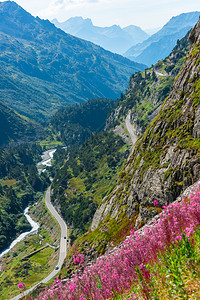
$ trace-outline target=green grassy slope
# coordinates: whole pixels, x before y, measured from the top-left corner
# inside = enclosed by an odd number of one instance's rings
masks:
[[[42,136],[43,131],[41,126],[23,117],[10,108],[6,105],[4,103],[0,102],[0,146],[6,145],[10,143],[16,142],[20,142],[33,141]]]

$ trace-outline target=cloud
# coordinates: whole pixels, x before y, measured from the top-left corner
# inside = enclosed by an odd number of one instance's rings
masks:
[[[183,12],[188,12],[194,10],[200,10],[199,0],[122,0],[50,0],[27,0],[16,0],[14,1],[22,2],[28,6],[28,4],[34,6],[34,15],[38,15],[42,18],[47,18],[50,20],[56,18],[60,21],[64,21],[73,16],[81,16],[84,18],[91,18],[94,24],[100,26],[110,26],[114,24],[125,26],[132,24],[140,26],[144,28],[150,28],[162,26],[173,16],[177,15]]]
[[[75,14],[76,15],[75,10],[80,15],[82,15],[82,12],[93,9],[93,6],[99,5],[100,4],[101,6],[102,1],[104,2],[105,0],[49,0],[49,2],[47,6],[39,11],[38,13],[40,17],[49,18],[47,19],[52,19],[55,17],[59,19],[60,17],[65,20],[69,17],[70,17]]]
[[[80,5],[90,3],[94,3],[103,2],[100,0],[53,0],[52,3],[52,5],[61,5],[65,6],[72,5]]]

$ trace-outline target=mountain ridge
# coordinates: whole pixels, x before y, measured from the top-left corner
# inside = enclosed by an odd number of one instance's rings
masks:
[[[138,62],[141,61],[149,66],[156,63],[158,60],[163,59],[170,53],[175,45],[177,40],[183,38],[188,31],[195,25],[198,20],[200,12],[196,12],[186,13],[181,14],[175,17],[173,17],[157,32],[145,41],[137,45],[130,48],[124,55]]]
[[[129,86],[125,95],[122,95],[120,99],[118,99],[115,110],[112,112],[107,121],[106,129],[113,128],[120,124],[121,118],[125,118],[129,111],[130,112],[131,122],[138,137],[145,131],[148,125],[154,118],[158,114],[164,100],[169,94],[173,86],[174,81],[180,70],[183,64],[191,45],[189,38],[189,31],[184,38],[179,41],[172,51],[169,56],[164,59],[159,61],[154,65],[143,72],[137,72],[130,77]]]
[[[118,25],[114,25],[107,27],[101,27],[93,25],[92,20],[87,18],[86,20],[81,17],[73,17],[63,22],[58,22],[58,19],[53,19],[52,22],[54,24],[58,27],[65,31],[65,32],[92,42],[110,51],[115,53],[122,54],[132,46],[148,38],[149,35],[138,26],[132,25],[122,28]]]
[[[14,2],[7,1],[0,3],[0,14],[2,22],[0,20],[0,64],[1,76],[0,80],[4,82],[0,91],[0,98],[9,106],[19,112],[19,113],[37,121],[48,119],[57,109],[72,103],[76,103],[83,102],[91,98],[100,97],[115,98],[126,86],[130,74],[144,68],[145,66],[132,62],[119,55],[110,52],[89,42],[77,38],[65,33],[47,20],[42,20],[37,17],[33,17]],[[20,19],[24,20],[23,27]]]

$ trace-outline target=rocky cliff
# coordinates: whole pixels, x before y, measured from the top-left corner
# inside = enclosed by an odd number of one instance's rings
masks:
[[[90,229],[95,230],[101,222],[102,225],[108,219],[111,223],[113,219],[119,224],[126,218],[133,220],[136,228],[140,227],[156,214],[161,211],[162,206],[175,200],[180,193],[190,185],[199,179],[200,175],[200,80],[199,76],[200,62],[200,19],[190,34],[190,39],[192,47],[182,68],[175,80],[172,92],[166,99],[157,117],[153,120],[144,133],[137,142],[116,185],[111,193],[105,197],[102,203],[96,212]]]
[[[115,110],[111,112],[106,124],[106,129],[113,128],[121,124],[121,120],[130,112],[131,120],[136,132],[137,136],[140,136],[146,129],[148,125],[158,114],[166,97],[168,97],[173,87],[174,81],[184,63],[187,54],[191,46],[189,39],[189,31],[184,38],[177,42],[177,44],[168,57],[158,62],[150,68],[145,70],[145,72],[138,72],[132,75],[130,79],[128,88],[125,95],[121,95],[121,99],[118,99],[117,106]]]

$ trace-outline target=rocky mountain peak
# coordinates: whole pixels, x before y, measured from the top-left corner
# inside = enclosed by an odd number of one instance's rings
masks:
[[[200,43],[199,42],[200,36],[200,16],[199,19],[197,23],[193,29],[192,30],[190,34],[189,38],[192,44],[196,42]]]
[[[15,2],[13,1],[7,1],[3,2],[0,2],[0,10],[1,20],[2,18],[5,14],[7,18],[9,17],[13,19],[17,20],[17,18],[20,18],[20,22],[21,20],[23,23],[27,21],[27,18],[29,18],[32,20],[34,20],[34,17],[26,11],[20,6]],[[24,17],[24,22],[23,20]]]

